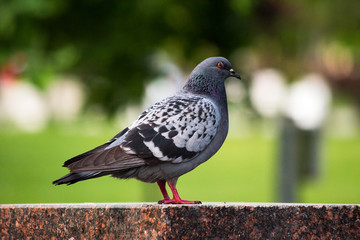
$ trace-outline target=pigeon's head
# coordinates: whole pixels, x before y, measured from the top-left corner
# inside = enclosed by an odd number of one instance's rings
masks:
[[[191,75],[202,75],[207,78],[215,78],[224,80],[227,78],[232,76],[241,79],[240,75],[235,72],[232,68],[231,64],[226,58],[222,57],[210,57],[212,58],[208,58],[199,64],[193,71]]]
[[[229,77],[235,77],[241,79],[240,75],[235,72],[232,67],[230,62],[226,58],[222,57],[212,57],[208,58],[199,64],[192,72],[187,83],[184,88],[188,91],[192,92],[199,93],[214,95],[218,95],[220,91],[225,91],[224,84],[225,79]]]

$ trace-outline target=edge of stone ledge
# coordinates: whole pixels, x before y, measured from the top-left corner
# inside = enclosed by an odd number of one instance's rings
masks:
[[[360,204],[337,204],[315,203],[305,203],[307,204],[299,203],[265,203],[243,202],[205,202],[202,204],[191,205],[187,204],[163,205],[152,202],[135,202],[131,203],[39,203],[35,204],[31,203],[27,204],[0,204],[0,208],[142,208],[146,207],[165,208],[172,208],[191,207],[196,208],[211,207],[209,208],[218,207],[226,207],[224,208],[233,207],[237,208],[250,207],[257,207],[264,208],[275,207],[279,208],[300,207],[311,207],[315,208],[330,207],[360,207]]]

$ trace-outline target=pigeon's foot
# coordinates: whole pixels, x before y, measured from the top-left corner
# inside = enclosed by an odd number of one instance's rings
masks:
[[[179,199],[166,199],[158,201],[158,204],[202,204],[202,202],[200,201],[191,201]]]
[[[164,200],[162,200],[158,201],[158,204],[201,204],[201,201],[194,201],[182,200],[179,195],[175,186],[176,182],[176,179],[174,184],[173,181],[168,181],[168,184],[173,194],[173,198],[171,200],[169,197],[166,191],[165,186],[165,181],[159,181],[157,182],[164,197]]]

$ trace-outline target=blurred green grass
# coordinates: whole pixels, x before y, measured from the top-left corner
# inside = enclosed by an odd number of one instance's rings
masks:
[[[136,180],[119,180],[109,177],[104,177],[93,180],[84,181],[70,186],[53,186],[51,182],[67,173],[67,169],[61,167],[64,161],[75,155],[94,147],[108,140],[116,133],[111,126],[93,131],[94,127],[90,127],[85,124],[73,127],[53,126],[40,133],[28,134],[15,131],[0,131],[0,203],[47,203],[70,202],[133,202],[156,201],[162,198],[156,184],[142,183]],[[278,159],[277,158],[277,140],[258,136],[237,139],[228,138],[222,148],[213,158],[179,179],[178,188],[180,195],[183,199],[198,200],[205,202],[276,202]],[[324,144],[324,154],[322,166],[322,172],[319,178],[302,185],[300,194],[301,202],[326,203],[360,203],[360,137],[350,139],[327,139]]]

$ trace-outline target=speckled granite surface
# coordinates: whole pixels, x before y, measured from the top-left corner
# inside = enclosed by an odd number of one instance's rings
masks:
[[[236,203],[207,203],[200,205],[175,205],[167,206],[155,204],[125,204],[110,203],[106,204],[42,204],[20,205],[0,205],[0,239],[24,239],[28,238],[47,239],[180,239],[360,239],[360,205],[311,205]]]

